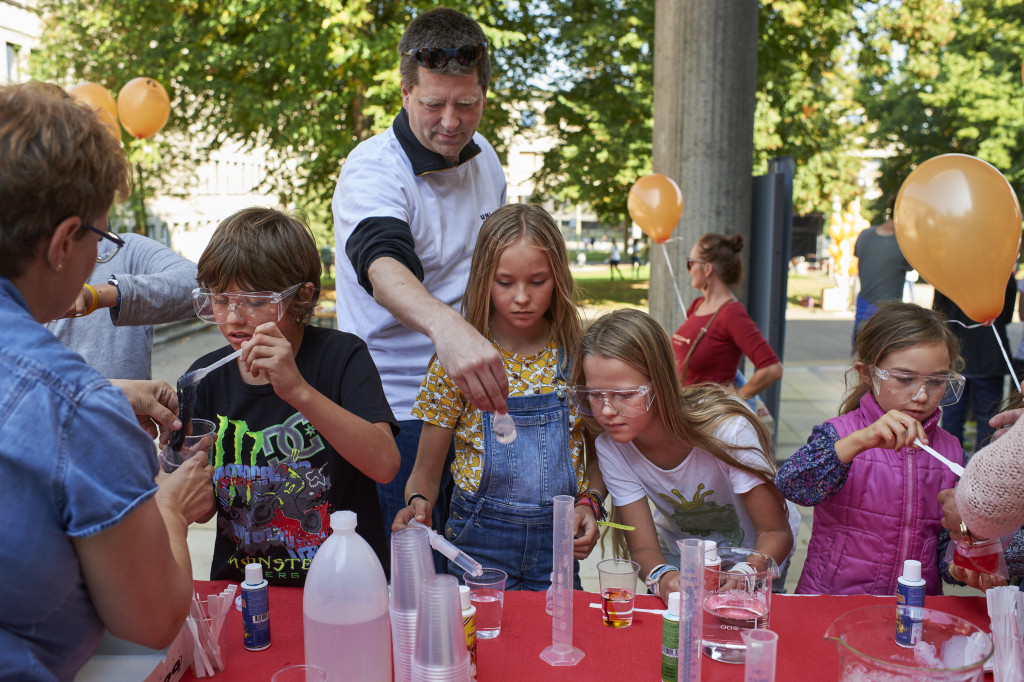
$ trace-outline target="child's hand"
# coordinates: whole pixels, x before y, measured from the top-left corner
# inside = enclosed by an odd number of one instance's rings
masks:
[[[252,338],[242,344],[242,354],[241,359],[252,376],[258,378],[262,375],[272,384],[276,394],[286,401],[306,384],[295,364],[293,347],[280,331],[275,322],[268,322],[258,326]]]
[[[432,527],[432,505],[420,497],[416,497],[411,504],[400,509],[395,518],[392,524],[391,530],[394,531],[406,528],[413,518],[428,527]]]
[[[584,505],[577,505],[574,509],[574,520],[573,525],[574,535],[573,546],[575,559],[582,560],[589,556],[596,544],[599,537],[599,527],[591,509]]]
[[[873,448],[898,450],[913,443],[915,439],[920,439],[922,443],[929,444],[923,426],[915,419],[897,410],[891,410],[869,426],[839,440],[836,444],[836,452],[840,459],[849,464],[857,454]]]

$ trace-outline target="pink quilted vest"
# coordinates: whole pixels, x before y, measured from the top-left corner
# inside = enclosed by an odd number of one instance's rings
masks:
[[[845,485],[836,495],[814,507],[812,535],[797,592],[803,594],[895,594],[904,559],[918,559],[922,565],[922,577],[927,581],[926,595],[942,594],[938,570],[937,541],[941,529],[941,507],[936,498],[938,491],[956,486],[956,476],[923,450],[908,447],[897,451],[876,448],[861,453],[854,459]],[[876,421],[884,413],[870,392],[862,398],[858,409],[830,420],[841,438]],[[954,462],[963,463],[963,450],[958,440],[938,426],[940,409],[923,424],[931,446]]]

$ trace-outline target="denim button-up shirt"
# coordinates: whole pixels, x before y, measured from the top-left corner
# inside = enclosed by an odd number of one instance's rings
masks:
[[[72,539],[92,536],[115,526],[156,492],[154,444],[138,424],[125,395],[33,319],[23,296],[10,280],[0,277],[0,484],[0,572],[0,674],[11,679],[53,680],[70,679],[97,647],[104,627],[89,598]]]

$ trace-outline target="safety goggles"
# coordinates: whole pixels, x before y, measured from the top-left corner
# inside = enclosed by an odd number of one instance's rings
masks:
[[[83,224],[85,228],[99,235],[102,239],[97,254],[96,263],[108,263],[125,244],[124,239],[118,235],[109,231],[101,230],[92,226]]]
[[[253,326],[272,321],[280,322],[288,308],[288,300],[299,288],[302,284],[296,284],[281,292],[212,292],[206,288],[197,288],[192,291],[193,303],[198,317],[206,322],[221,324],[227,321],[230,313],[235,313],[240,319]]]
[[[653,401],[654,395],[652,382],[647,385],[628,389],[614,389],[579,386],[574,386],[570,389],[570,393],[576,406],[581,413],[588,416],[595,416],[601,414],[607,405],[614,413],[624,417],[640,416],[648,412]]]
[[[940,394],[939,407],[955,404],[960,398],[965,386],[965,377],[954,372],[930,375],[924,375],[894,370],[886,370],[871,365],[873,385],[877,395],[883,388],[898,398],[905,400],[917,400],[923,390],[928,400]]]
[[[484,41],[449,49],[428,47],[412,48],[401,53],[413,57],[417,64],[428,69],[437,69],[444,68],[450,59],[455,59],[461,66],[472,66],[478,63],[486,52],[488,44]]]

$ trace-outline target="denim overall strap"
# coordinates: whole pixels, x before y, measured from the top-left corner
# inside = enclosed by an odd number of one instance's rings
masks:
[[[484,455],[483,470],[476,496],[487,498],[489,508],[493,511],[530,514],[540,512],[548,516],[553,505],[552,497],[561,494],[576,495],[576,476],[572,464],[570,445],[568,391],[563,385],[551,393],[537,395],[512,397],[508,399],[509,412],[516,424],[517,439],[509,444],[498,443],[492,431],[492,414],[485,414],[483,422],[484,442]]]

